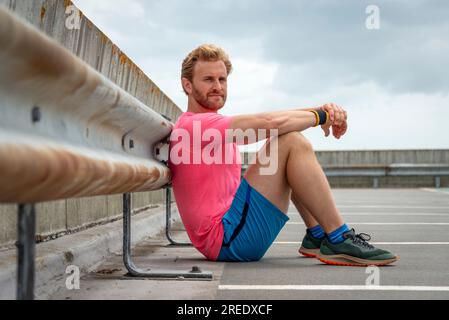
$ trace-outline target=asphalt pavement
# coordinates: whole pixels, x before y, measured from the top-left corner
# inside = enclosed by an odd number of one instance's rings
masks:
[[[194,266],[214,273],[213,281],[178,281],[135,279],[127,276],[120,254],[112,255],[94,271],[80,279],[80,289],[70,290],[62,287],[51,299],[148,299],[205,300],[214,299],[227,300],[258,299],[269,300],[286,299],[290,300],[343,299],[449,299],[449,189],[334,189],[333,193],[338,207],[348,225],[357,231],[371,235],[373,245],[392,251],[401,257],[394,265],[376,268],[328,266],[315,259],[300,257],[297,252],[305,232],[305,227],[295,207],[291,204],[289,211],[290,220],[265,256],[260,262],[248,263],[218,263],[206,261],[193,247],[170,247],[163,233],[154,238],[147,239],[132,250],[136,264],[143,268],[189,270]],[[187,235],[180,224],[175,224],[173,237],[180,241],[188,241]]]

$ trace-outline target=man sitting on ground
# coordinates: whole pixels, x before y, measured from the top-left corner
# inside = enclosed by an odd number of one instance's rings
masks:
[[[169,167],[173,175],[173,188],[180,215],[193,245],[208,259],[214,261],[257,261],[262,258],[288,220],[287,213],[290,201],[294,203],[307,227],[307,233],[299,250],[301,255],[317,258],[326,264],[363,266],[374,265],[386,265],[397,261],[398,257],[387,251],[376,248],[367,242],[366,235],[357,233],[346,225],[335,204],[328,181],[316,158],[312,145],[300,132],[320,125],[328,137],[331,129],[335,138],[340,139],[347,131],[347,112],[336,104],[328,104],[319,108],[280,111],[234,116],[224,116],[217,113],[224,107],[227,97],[227,79],[232,70],[232,65],[226,53],[220,48],[213,45],[203,45],[190,53],[182,64],[182,86],[188,97],[188,110],[178,120],[171,136]],[[242,180],[240,154],[237,145],[254,143],[270,137],[258,154],[255,163],[250,166]],[[267,170],[265,162],[266,156],[277,165],[274,171]],[[239,137],[244,132],[254,132],[253,139]]]

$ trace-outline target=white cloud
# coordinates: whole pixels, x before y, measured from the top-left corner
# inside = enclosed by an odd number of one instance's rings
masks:
[[[74,0],[74,2],[78,7],[82,9],[83,13],[89,16],[95,16],[95,22],[102,21],[107,21],[117,19],[140,19],[146,16],[146,11],[144,5],[142,1],[136,0]]]
[[[129,40],[130,34],[126,31],[130,25],[135,24],[143,20],[146,16],[145,4],[140,0],[73,0],[73,3],[79,8],[80,8],[84,15],[93,21],[97,27],[106,32],[108,36],[113,42],[122,44]]]
[[[305,135],[310,139],[318,150],[377,149],[408,149],[449,148],[449,136],[443,120],[449,118],[449,94],[433,94],[413,93],[392,95],[373,83],[364,83],[356,86],[336,88],[327,94],[313,98],[324,102],[333,101],[344,107],[348,112],[348,120],[349,128],[347,133],[340,141],[333,138],[324,138],[321,129],[314,129],[306,131]]]
[[[278,66],[274,63],[260,62],[237,58],[233,60],[234,72],[229,79],[228,88],[229,92],[228,107],[227,114],[256,113],[266,109],[272,107],[274,102],[271,96],[276,93],[272,90]]]
[[[179,0],[155,1],[133,0],[75,0],[75,2],[95,24],[99,27],[145,71],[148,75],[182,110],[186,110],[186,99],[179,81],[181,62],[190,50],[203,43],[216,43],[228,51],[236,69],[229,79],[228,105],[222,110],[224,114],[230,115],[317,106],[327,102],[334,102],[346,108],[349,114],[349,131],[343,139],[324,138],[320,128],[305,131],[317,150],[347,149],[449,148],[449,141],[446,124],[449,114],[449,77],[444,68],[449,62],[449,42],[447,38],[449,28],[444,11],[445,1],[433,6],[420,1],[394,2],[379,0],[377,4],[381,9],[382,29],[372,33],[365,29],[365,6],[371,3],[366,0],[355,3],[351,1],[284,1],[226,0],[218,3],[204,0],[193,2]]]

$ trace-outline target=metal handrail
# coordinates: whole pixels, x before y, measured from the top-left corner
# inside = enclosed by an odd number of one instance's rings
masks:
[[[416,176],[449,176],[449,164],[391,164],[389,165],[350,165],[346,166],[336,165],[327,165],[322,167],[327,176],[378,176],[376,177],[385,176],[407,176],[411,175]]]
[[[52,39],[0,7],[0,110],[0,203],[32,203],[79,197],[118,194],[157,190],[170,182],[170,170],[153,158],[153,146],[169,135],[173,127],[172,123],[113,83]]]

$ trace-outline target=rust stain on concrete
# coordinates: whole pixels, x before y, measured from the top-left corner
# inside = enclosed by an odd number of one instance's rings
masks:
[[[45,19],[46,10],[45,6],[42,6],[41,8],[40,15],[40,20],[42,24],[44,17]]]
[[[111,48],[112,55],[114,56],[118,56],[119,50],[116,45],[113,44]]]
[[[72,5],[72,1],[70,0],[64,0],[64,4],[65,8],[66,8]]]
[[[122,64],[122,65],[128,62],[128,59],[126,55],[122,53],[120,53],[119,58],[120,64]]]
[[[100,33],[101,42],[105,45],[109,42],[111,41],[109,39],[104,33],[100,32],[99,35]]]

